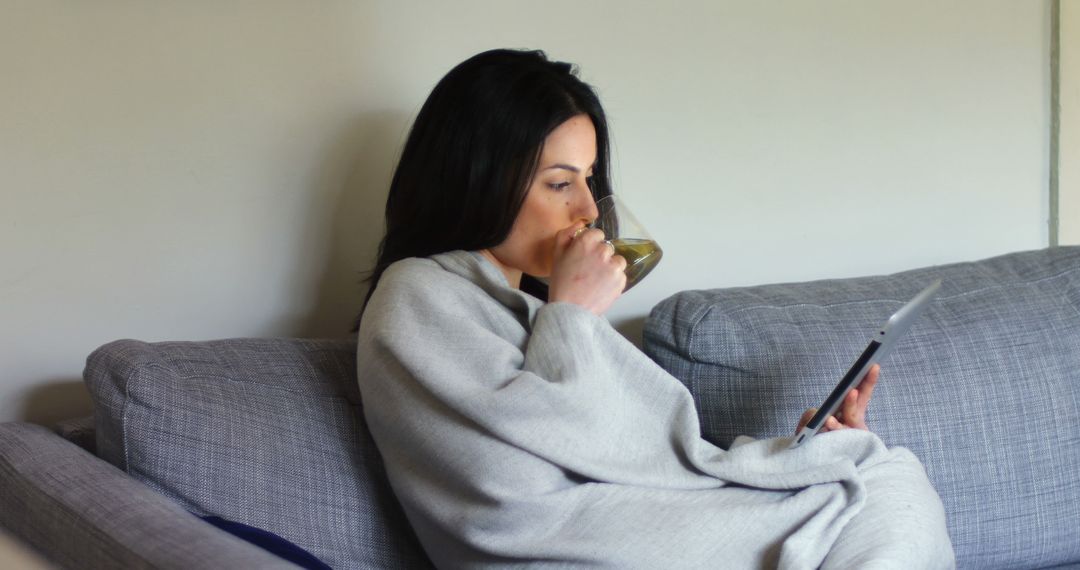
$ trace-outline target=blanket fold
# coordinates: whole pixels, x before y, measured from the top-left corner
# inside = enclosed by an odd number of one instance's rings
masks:
[[[756,441],[744,437],[726,451],[701,439],[698,416],[689,392],[601,319],[573,304],[544,303],[510,287],[498,269],[476,252],[459,251],[395,263],[384,274],[363,316],[358,343],[358,374],[366,419],[382,454],[392,486],[432,560],[441,567],[562,566],[603,566],[625,568],[816,567],[870,559],[900,567],[949,567],[953,562],[941,505],[916,458],[902,448],[887,449],[873,433],[852,430],[823,434],[796,450],[787,450],[787,438]],[[887,528],[889,536],[919,536],[926,542],[912,561],[910,551],[894,552],[888,541],[878,546],[872,538],[841,541],[847,527],[863,519]],[[892,526],[886,512],[897,507],[918,513],[920,531]],[[878,504],[874,484],[902,490],[903,504]],[[839,543],[851,552],[833,552]]]

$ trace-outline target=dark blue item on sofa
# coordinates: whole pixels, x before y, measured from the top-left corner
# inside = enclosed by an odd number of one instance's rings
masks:
[[[304,549],[271,532],[233,521],[229,521],[217,516],[202,516],[201,519],[216,527],[268,551],[286,560],[309,570],[331,570],[329,566]]]

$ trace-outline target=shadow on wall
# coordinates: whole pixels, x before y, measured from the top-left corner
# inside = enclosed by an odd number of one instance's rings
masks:
[[[321,274],[314,288],[311,310],[284,328],[296,337],[340,337],[348,334],[360,309],[367,290],[365,279],[376,258],[378,245],[384,230],[384,208],[393,171],[412,118],[400,112],[366,113],[357,118],[329,150],[314,185],[316,190],[326,190],[318,195],[327,196],[307,218],[306,243],[301,251],[321,255],[323,263]],[[340,184],[341,172],[347,172],[344,184],[336,189],[328,186]],[[312,294],[311,289],[298,291],[298,295],[307,296]]]
[[[88,392],[81,378],[59,378],[45,381],[27,390],[22,403],[22,408],[17,416],[22,421],[27,421],[51,427],[62,420],[86,416],[92,413],[92,403]]]
[[[643,331],[645,323],[645,316],[639,316],[616,321],[612,321],[612,326],[623,336],[633,344],[640,349],[643,344]]]

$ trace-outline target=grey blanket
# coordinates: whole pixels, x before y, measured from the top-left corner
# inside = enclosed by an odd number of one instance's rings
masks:
[[[851,430],[823,434],[798,449],[786,450],[787,438],[757,441],[742,437],[727,451],[702,440],[695,405],[686,389],[600,318],[570,303],[545,304],[511,287],[501,273],[478,253],[459,251],[395,263],[385,273],[363,317],[358,346],[359,380],[366,419],[383,457],[394,490],[431,559],[442,568],[506,566],[648,568],[946,568],[954,565],[941,503],[918,460],[904,448],[887,448],[870,432]]]

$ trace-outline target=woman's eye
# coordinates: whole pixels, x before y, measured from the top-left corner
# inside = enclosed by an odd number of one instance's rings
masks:
[[[554,190],[561,190],[570,186],[572,184],[569,182],[564,182],[560,183],[549,183],[548,186]]]

